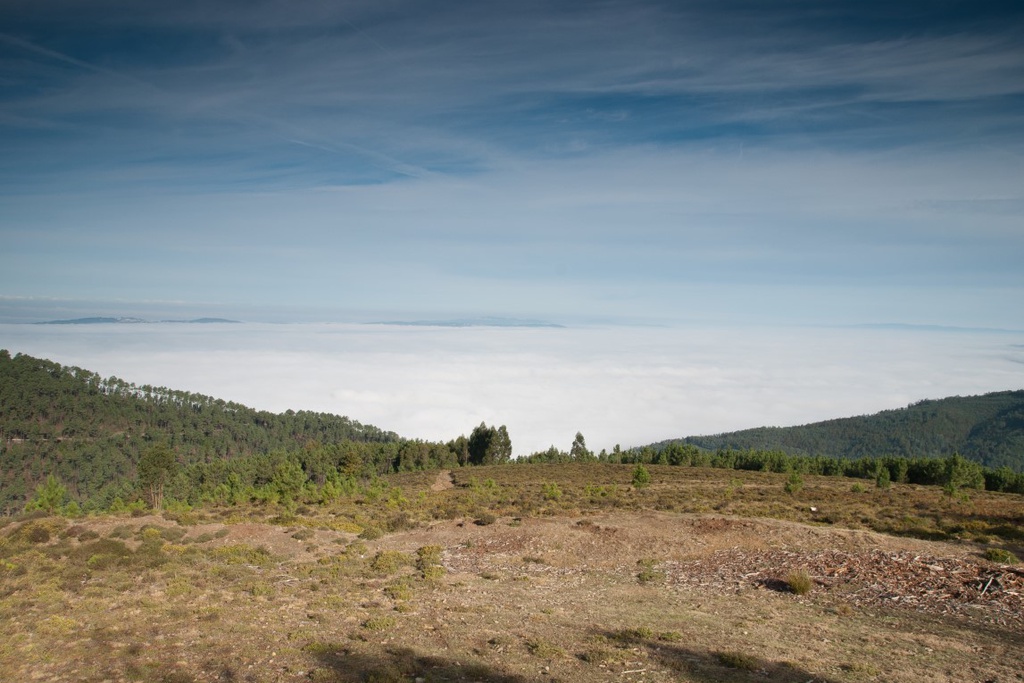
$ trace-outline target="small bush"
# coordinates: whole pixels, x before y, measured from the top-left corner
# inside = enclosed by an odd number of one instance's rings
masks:
[[[727,651],[714,653],[720,664],[727,667],[737,669],[749,671],[754,671],[758,669],[759,662],[757,658],[738,651]]]
[[[1016,564],[1020,562],[1019,558],[1011,552],[1000,548],[988,548],[985,552],[985,558],[991,562],[1003,564]]]
[[[110,533],[108,537],[118,539],[127,539],[132,537],[133,533],[132,526],[127,524],[123,525],[116,526]]]
[[[301,541],[305,541],[314,538],[315,533],[312,529],[306,528],[300,530],[293,534],[292,533],[292,538]]]
[[[442,549],[440,545],[429,545],[418,548],[416,552],[416,566],[425,580],[435,580],[444,575],[444,569],[440,566]]]
[[[806,571],[798,570],[800,571],[794,571],[786,576],[785,583],[794,594],[799,595],[804,595],[810,592],[813,586],[813,581]]]
[[[549,482],[542,485],[542,496],[544,500],[553,501],[559,500],[562,496],[562,491],[556,482]]]
[[[222,546],[211,551],[213,557],[227,564],[236,565],[247,565],[266,566],[272,562],[273,556],[264,546],[254,547],[244,544]]]
[[[803,479],[799,472],[792,472],[788,478],[784,487],[785,492],[791,494],[795,494],[802,490],[804,483]]]
[[[71,561],[84,563],[90,570],[101,570],[116,566],[125,566],[131,564],[133,552],[122,541],[110,539],[100,539],[83,545],[72,551],[69,557]]]
[[[527,651],[532,655],[545,659],[552,659],[556,657],[561,657],[565,655],[565,650],[558,646],[541,639],[531,639],[526,642]]]
[[[641,464],[638,464],[634,470],[632,476],[632,484],[635,488],[640,489],[647,487],[651,484],[651,476],[649,470]]]
[[[480,526],[487,526],[493,524],[497,521],[497,517],[493,514],[489,512],[485,512],[478,516],[478,517],[473,523]]]
[[[663,580],[666,574],[657,568],[658,563],[656,560],[647,558],[638,561],[637,565],[641,568],[637,575],[637,579],[639,583],[644,584]]]
[[[68,525],[64,519],[55,517],[44,516],[24,523],[9,536],[11,542],[15,543],[19,542],[23,543],[40,544],[47,543],[55,536],[61,533]]]
[[[638,642],[652,639],[655,635],[653,630],[645,626],[629,629],[625,629],[615,632],[612,637],[621,643],[626,644],[634,644]]]
[[[396,621],[394,617],[386,616],[370,617],[362,623],[362,627],[367,630],[378,632],[390,630],[396,625]]]
[[[370,568],[373,573],[383,576],[389,575],[394,573],[404,566],[408,566],[411,562],[410,558],[405,554],[399,551],[389,550],[386,550],[377,552],[370,564]]]
[[[412,589],[408,584],[403,581],[400,581],[389,585],[384,588],[383,591],[388,597],[396,601],[412,599],[413,593]]]

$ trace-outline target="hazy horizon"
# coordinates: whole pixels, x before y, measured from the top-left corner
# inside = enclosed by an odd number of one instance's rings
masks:
[[[309,386],[309,404],[409,435],[448,439],[482,420],[510,423],[517,449],[569,444],[578,428],[599,448],[705,431],[846,416],[954,393],[1019,387],[1024,315],[1024,5],[1003,2],[795,0],[779,3],[720,0],[495,3],[277,0],[156,3],[11,0],[4,5],[0,55],[0,345],[51,349],[58,359],[143,381],[271,404],[295,382]],[[567,327],[561,334],[473,328],[448,336],[435,330],[372,330],[382,353],[355,348],[352,364],[294,336],[295,326],[489,317],[550,321]],[[113,332],[92,350],[93,331],[45,332],[9,324],[85,316],[237,319],[247,324],[179,349],[180,330]],[[249,351],[236,362],[223,348],[227,341]],[[334,335],[343,350],[365,335]],[[508,373],[471,375],[464,369],[494,367]],[[341,373],[316,379],[318,365]]]
[[[56,325],[0,324],[0,347],[134,382],[199,393],[274,412],[308,410],[338,414],[411,438],[445,441],[470,432],[479,422],[508,425],[517,456],[555,446],[567,451],[577,430],[594,450],[636,446],[672,438],[766,426],[788,426],[903,407],[918,400],[1024,388],[1024,336],[1015,333],[861,328],[725,326],[427,327],[341,323],[139,324]]]

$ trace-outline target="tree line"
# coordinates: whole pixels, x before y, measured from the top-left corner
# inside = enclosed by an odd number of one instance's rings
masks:
[[[711,451],[683,442],[673,442],[623,450],[617,444],[610,453],[604,450],[596,454],[588,449],[583,435],[578,432],[569,451],[563,451],[553,446],[545,451],[537,452],[516,460],[522,464],[541,463],[597,462],[711,468],[846,477],[887,482],[945,486],[952,482],[958,488],[970,488],[1024,494],[1024,474],[1005,466],[992,469],[953,452],[942,457],[912,458],[891,455],[864,457],[854,459],[793,454],[780,450],[739,449],[723,448]]]

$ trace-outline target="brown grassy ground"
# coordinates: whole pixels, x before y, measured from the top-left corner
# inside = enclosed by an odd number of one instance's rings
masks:
[[[989,546],[1020,553],[1024,499],[976,492],[970,501],[948,500],[939,490],[903,486],[854,492],[850,480],[807,477],[796,495],[783,493],[784,475],[653,467],[654,484],[643,491],[630,488],[631,466],[503,466],[392,477],[387,491],[307,508],[202,510],[157,516],[6,520],[0,535],[0,681],[485,681],[496,683],[547,681],[900,681],[1024,681],[1023,575],[981,557]],[[795,595],[786,580],[801,572],[809,579],[810,592]]]

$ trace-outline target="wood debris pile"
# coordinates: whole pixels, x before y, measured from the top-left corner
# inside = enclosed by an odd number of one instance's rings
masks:
[[[966,613],[980,609],[1000,625],[1024,625],[1024,571],[1009,566],[958,558],[939,558],[904,552],[873,551],[856,553],[830,550],[810,552],[795,552],[783,550],[748,551],[733,549],[718,552],[709,557],[687,562],[666,562],[661,566],[670,582],[720,589],[750,587],[789,590],[784,580],[791,572],[805,571],[820,589],[832,590],[848,603],[859,606],[902,606],[936,613]]]

